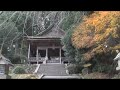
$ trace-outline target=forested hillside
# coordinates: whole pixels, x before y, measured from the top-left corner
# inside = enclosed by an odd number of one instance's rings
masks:
[[[118,11],[1,11],[0,14],[0,53],[11,60],[12,63],[23,63],[27,60],[27,56],[28,46],[26,46],[24,39],[25,36],[38,36],[43,32],[50,29],[51,27],[54,28],[58,27],[63,30],[65,31],[65,35],[61,43],[63,44],[63,48],[61,48],[65,51],[64,55],[68,58],[69,62],[68,68],[70,71],[70,73],[82,73],[85,68],[87,68],[90,72],[90,73],[94,72],[111,73],[114,67],[113,62],[114,57],[117,55],[116,50],[120,50],[120,12]]]
[[[40,12],[34,11],[1,11],[0,14],[0,43],[1,53],[7,57],[14,63],[22,63],[24,62],[22,61],[27,59],[27,51],[28,47],[24,44],[24,36],[39,36],[41,32],[45,31],[54,26],[55,27],[59,27],[64,30],[66,31],[70,29],[73,24],[79,22],[81,20],[81,16],[82,16],[88,12],[83,11],[73,12],[75,11],[70,12],[72,11],[39,11]]]

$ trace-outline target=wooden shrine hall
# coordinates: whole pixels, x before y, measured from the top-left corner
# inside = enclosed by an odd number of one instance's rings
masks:
[[[63,52],[62,47],[61,40],[65,34],[65,32],[63,30],[54,28],[54,29],[47,30],[41,33],[40,36],[28,36],[26,37],[28,48],[28,62],[31,63],[44,63],[42,64],[51,63],[62,63],[62,58],[64,58],[64,50]]]

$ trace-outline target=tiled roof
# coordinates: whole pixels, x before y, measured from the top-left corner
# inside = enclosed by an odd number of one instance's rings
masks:
[[[60,38],[64,37],[65,33],[66,32],[61,29],[57,27],[58,28],[54,27],[52,28],[50,28],[44,31],[43,31],[38,35],[40,36],[27,36],[28,39],[39,39],[42,38],[40,39],[44,38],[42,39],[47,38]]]
[[[58,28],[54,28],[50,30],[49,30],[42,34],[41,33],[41,37],[52,38],[62,38],[65,34],[65,33],[62,29]]]

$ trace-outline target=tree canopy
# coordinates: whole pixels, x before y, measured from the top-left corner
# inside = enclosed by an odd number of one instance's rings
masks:
[[[98,50],[103,47],[104,50],[107,46],[108,48],[106,49],[108,49],[112,48],[112,50],[114,46],[115,48],[117,43],[119,45],[120,41],[119,43],[120,35],[120,29],[119,31],[120,25],[119,26],[120,20],[120,12],[116,12],[110,11],[112,12],[108,11],[108,12],[103,11],[104,12],[100,11],[101,12],[96,12],[89,17],[87,17],[85,18],[83,23],[82,23],[75,29],[73,34],[72,36],[72,40],[73,44],[75,47],[80,49],[85,48],[91,49],[91,52],[94,51]],[[115,49],[117,49],[116,47]]]
[[[66,11],[38,11],[40,12],[34,11],[1,11],[0,14],[0,45],[1,53],[10,59],[14,61],[16,59],[15,63],[16,62],[22,59],[26,59],[27,57],[27,47],[24,43],[24,36],[38,36],[43,32],[50,28],[50,27],[54,25],[55,27],[59,27],[64,30],[67,31],[72,25],[82,19],[78,18],[79,17],[84,14],[87,12],[85,12],[81,13],[80,11],[76,12]]]
[[[84,18],[83,22],[81,23],[75,28],[71,38],[72,44],[75,48],[80,49],[85,51],[83,52],[82,52],[84,60],[87,61],[96,59],[99,63],[99,64],[103,62],[104,62],[104,65],[106,61],[109,64],[108,62],[112,62],[114,57],[115,57],[115,50],[118,49],[119,51],[120,47],[120,12],[118,11],[97,11],[95,12],[89,16]]]

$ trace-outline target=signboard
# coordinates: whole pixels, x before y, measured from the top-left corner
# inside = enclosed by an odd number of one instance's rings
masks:
[[[5,69],[4,65],[0,65],[0,74],[5,74]]]

